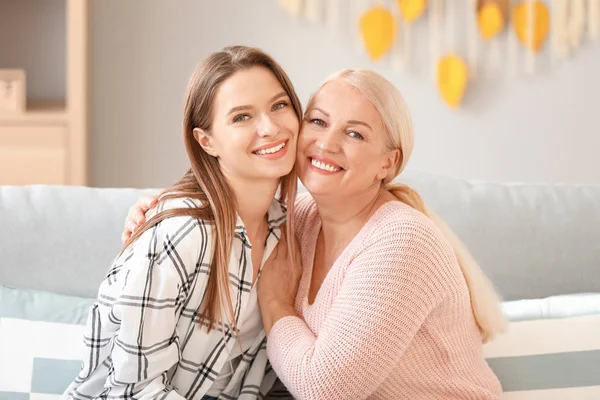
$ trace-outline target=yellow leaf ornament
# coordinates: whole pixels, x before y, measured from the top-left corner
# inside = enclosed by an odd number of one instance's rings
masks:
[[[459,107],[466,89],[468,78],[468,72],[466,63],[460,58],[452,53],[441,58],[438,63],[437,74],[437,78],[438,88],[442,98],[446,103],[449,106],[454,109]]]
[[[391,12],[387,9],[383,7],[374,7],[362,15],[360,19],[360,29],[365,47],[371,59],[374,61],[381,59],[390,49],[394,41],[396,34],[396,22]]]

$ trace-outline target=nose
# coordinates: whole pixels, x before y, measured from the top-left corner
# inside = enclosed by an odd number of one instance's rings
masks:
[[[280,128],[278,123],[272,118],[269,115],[263,114],[260,119],[257,128],[257,134],[261,137],[275,137],[279,134]]]
[[[329,130],[322,132],[318,135],[315,143],[318,148],[326,152],[335,153],[339,151],[339,137],[334,130]]]

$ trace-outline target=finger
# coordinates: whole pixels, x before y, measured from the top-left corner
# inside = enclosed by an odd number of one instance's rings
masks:
[[[281,236],[279,241],[279,245],[280,245],[285,248],[287,245],[287,239],[285,230],[281,230]]]
[[[300,255],[300,248],[298,240],[295,237],[294,242],[295,255],[298,256]]]
[[[280,240],[278,244],[278,251],[277,258],[279,259],[283,259],[287,258],[287,242],[286,238],[285,231],[281,231],[281,236]]]
[[[132,208],[139,210],[143,213],[147,212],[153,205],[153,204],[156,200],[154,196],[146,195],[142,195],[140,196],[139,196],[137,201],[133,207]]]
[[[138,228],[138,225],[133,220],[129,219],[128,219],[125,225],[125,229],[124,233],[126,233],[130,235],[134,233]]]
[[[277,254],[279,250],[279,244],[277,244],[269,256],[265,264],[265,266],[269,265],[273,260],[277,259]]]
[[[126,244],[130,237],[131,236],[130,233],[126,232],[123,232],[121,236],[121,238],[122,244]]]
[[[131,220],[135,219],[135,217],[141,210],[140,206],[136,203],[130,207],[127,213],[126,220]]]
[[[134,211],[134,213],[131,219],[139,226],[143,224],[146,220],[146,216],[145,215],[140,208]]]
[[[280,243],[278,243],[275,247],[274,251],[273,252],[273,258],[276,259],[278,258],[280,250]]]
[[[157,196],[151,195],[153,196],[144,196],[146,197],[144,200],[144,205],[146,206],[146,210],[147,210],[153,207],[157,204]]]

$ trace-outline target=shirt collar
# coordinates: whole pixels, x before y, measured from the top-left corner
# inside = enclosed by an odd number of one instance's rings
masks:
[[[286,220],[287,210],[286,206],[282,204],[279,200],[273,199],[267,213],[267,221],[270,229],[280,228],[282,224],[284,224]],[[236,223],[235,232],[245,234],[246,230],[243,222],[239,215],[240,214],[236,214]]]

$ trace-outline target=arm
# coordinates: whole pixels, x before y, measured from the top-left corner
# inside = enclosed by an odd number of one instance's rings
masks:
[[[394,226],[382,226],[370,239],[348,268],[342,284],[317,336],[306,326],[303,320],[295,316],[286,316],[276,321],[271,330],[267,345],[268,356],[277,374],[296,399],[318,398],[336,399],[349,398],[366,398],[377,389],[394,368],[429,314],[442,300],[447,290],[444,270],[452,268],[456,262],[451,248],[445,243],[426,217],[411,214],[407,222],[405,217]],[[283,309],[280,315],[285,315],[287,310]]]
[[[90,337],[85,341],[90,354],[95,354],[95,348],[110,341],[115,344],[109,347],[113,370],[109,372],[105,387],[110,388],[109,396],[122,396],[125,400],[134,394],[138,398],[185,399],[168,386],[167,371],[179,361],[180,343],[176,328],[186,295],[187,282],[197,266],[201,247],[209,243],[205,230],[200,229],[198,221],[190,217],[174,217],[166,220],[145,232],[121,257],[122,265],[116,267],[101,286],[98,304],[88,330]],[[205,290],[208,274],[200,274],[195,290]]]

